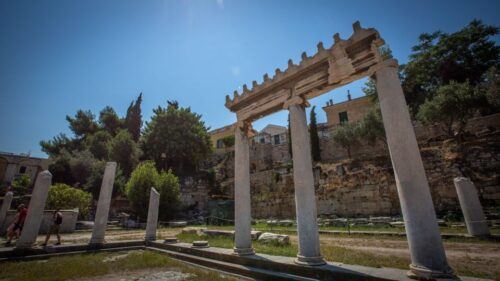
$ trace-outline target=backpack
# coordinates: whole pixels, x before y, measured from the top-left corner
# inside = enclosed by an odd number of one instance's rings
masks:
[[[59,212],[58,214],[57,212],[56,217],[55,223],[58,225],[62,224],[62,219],[63,219],[61,214]]]

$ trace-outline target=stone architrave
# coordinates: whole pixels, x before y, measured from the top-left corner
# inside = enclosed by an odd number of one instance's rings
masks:
[[[299,101],[288,106],[290,117],[293,159],[293,173],[295,196],[297,225],[297,229],[299,249],[297,256],[296,263],[307,265],[322,265],[326,263],[320,253],[319,233],[317,223],[317,212],[314,183],[310,143],[305,110],[304,103],[300,97],[295,97]]]
[[[0,209],[0,229],[1,229],[4,223],[6,218],[7,212],[10,208],[12,201],[13,197],[13,193],[9,191],[9,192],[6,193],[3,200],[2,205]]]
[[[101,187],[99,197],[95,218],[93,230],[90,242],[91,245],[100,245],[104,243],[105,233],[107,225],[110,205],[115,177],[117,162],[107,162],[106,165],[103,178]]]
[[[156,189],[151,187],[149,204],[148,211],[147,222],[145,240],[148,241],[152,241],[156,240],[156,235],[158,222],[159,204],[160,195]]]
[[[398,65],[396,60],[392,60],[389,64],[376,71],[376,85],[390,154],[393,168],[402,212],[404,220],[411,258],[411,262],[409,275],[418,278],[429,279],[454,277],[453,272],[447,261],[439,229],[427,179],[410,117],[398,74]]]
[[[456,188],[457,193],[469,234],[475,236],[486,236],[490,235],[490,232],[487,223],[478,195],[477,190],[475,186],[472,181],[468,178],[462,177],[458,177],[454,179],[454,184]]]
[[[28,208],[28,211],[20,238],[19,239],[16,244],[16,248],[22,249],[31,248],[36,241],[36,240],[42,220],[45,206],[48,194],[49,188],[51,184],[52,176],[50,172],[46,170],[38,174],[33,190]]]
[[[235,131],[235,182],[234,186],[235,198],[235,237],[234,241],[235,245],[234,249],[234,253],[238,255],[250,255],[254,254],[251,237],[251,212],[250,179],[249,147],[248,138],[248,126],[237,124]]]

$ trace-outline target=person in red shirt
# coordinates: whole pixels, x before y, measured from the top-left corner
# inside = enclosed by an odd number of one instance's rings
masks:
[[[16,240],[20,235],[27,215],[28,210],[23,203],[18,206],[18,213],[15,218],[12,224],[9,228],[7,236],[8,236],[8,240],[5,245],[5,246],[9,246],[14,236],[16,236]]]

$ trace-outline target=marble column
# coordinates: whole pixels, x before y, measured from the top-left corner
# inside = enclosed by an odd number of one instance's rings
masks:
[[[0,209],[0,229],[2,229],[3,224],[4,226],[6,216],[8,211],[10,208],[12,201],[13,197],[13,193],[9,191],[9,192],[6,193],[3,200],[2,205]]]
[[[234,189],[235,195],[234,199],[235,211],[235,226],[234,253],[238,255],[250,255],[254,254],[251,237],[251,212],[250,179],[249,146],[248,137],[249,129],[249,125],[240,125],[239,123],[235,130],[235,180]]]
[[[28,207],[28,211],[20,237],[16,244],[16,248],[23,249],[32,247],[36,240],[42,220],[49,189],[51,185],[52,175],[48,170],[39,173],[36,180]]]
[[[490,235],[490,232],[487,223],[478,195],[477,190],[475,186],[472,181],[468,178],[462,177],[458,177],[454,179],[454,184],[456,188],[457,193],[469,234],[475,236],[486,236]]]
[[[155,188],[151,188],[150,195],[148,211],[146,231],[145,240],[148,241],[152,241],[156,240],[156,235],[158,222],[159,204],[160,194],[156,190]]]
[[[296,263],[307,265],[321,265],[326,263],[320,253],[320,246],[317,222],[317,211],[313,173],[310,141],[305,110],[305,101],[301,98],[295,97],[296,102],[292,102],[288,107],[290,115],[290,119],[293,159],[293,173],[295,196],[297,227],[299,251],[297,255]]]
[[[105,233],[107,225],[110,205],[115,177],[117,162],[107,162],[106,164],[102,182],[99,197],[95,218],[93,230],[90,242],[91,245],[102,245],[105,241]]]
[[[410,251],[411,261],[409,276],[415,278],[426,279],[454,277],[453,272],[447,261],[439,229],[427,179],[407,106],[398,75],[398,65],[396,60],[386,61],[387,65],[376,71],[376,84],[385,131],[396,183]]]

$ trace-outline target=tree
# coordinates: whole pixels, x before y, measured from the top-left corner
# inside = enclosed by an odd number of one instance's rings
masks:
[[[140,93],[135,102],[131,102],[130,106],[128,107],[126,116],[124,121],[124,125],[125,127],[129,132],[132,136],[133,140],[136,142],[139,140],[141,132],[142,122],[141,108],[142,98],[142,93]]]
[[[102,110],[100,111],[99,118],[99,123],[101,128],[108,132],[111,136],[115,136],[117,133],[119,129],[123,128],[123,122],[119,116],[118,116],[113,108],[109,106],[107,106]]]
[[[67,150],[64,149],[56,155],[51,157],[51,163],[48,168],[52,175],[52,181],[56,183],[64,183],[68,184],[73,185],[76,181],[72,174],[70,163],[72,156]]]
[[[500,75],[497,68],[493,67],[487,71],[484,76],[483,82],[478,86],[478,90],[482,92],[485,96],[487,101],[487,108],[480,109],[484,116],[485,115],[492,114],[500,112]]]
[[[227,136],[221,139],[224,145],[224,147],[230,147],[234,146],[235,142],[235,136],[233,135],[229,135],[231,136]]]
[[[474,116],[487,102],[484,93],[473,87],[468,81],[461,83],[452,81],[450,84],[442,86],[438,89],[436,95],[431,98],[426,100],[425,103],[420,106],[417,117],[423,124],[430,124],[439,123],[444,132],[451,137],[455,137],[458,141],[462,137],[468,120]]]
[[[75,152],[74,155],[70,156],[69,161],[69,165],[72,176],[75,181],[75,185],[80,187],[86,184],[89,177],[91,173],[92,168],[96,161],[92,154],[89,150],[79,152]]]
[[[366,141],[370,144],[375,144],[379,141],[383,142],[383,143],[387,144],[385,130],[382,118],[380,109],[378,103],[375,103],[372,108],[364,117],[359,123],[359,134],[362,139]]]
[[[313,106],[310,113],[310,124],[309,128],[311,147],[311,152],[313,161],[320,161],[321,159],[320,141],[319,138],[317,124],[315,109],[315,106]]]
[[[104,172],[106,164],[106,161],[98,161],[92,166],[90,174],[86,183],[84,186],[84,190],[91,193],[94,198],[98,198],[100,193]],[[117,167],[113,188],[113,197],[124,194],[126,179],[120,167]]]
[[[359,143],[359,138],[358,140],[359,132],[358,133],[359,127],[357,123],[345,123],[338,126],[333,132],[332,139],[346,150],[349,158],[351,158],[351,150],[353,146]]]
[[[21,176],[13,180],[11,184],[15,192],[19,195],[21,195],[28,194],[28,190],[31,185],[31,181],[30,176],[26,174],[22,174]]]
[[[85,216],[87,215],[92,202],[92,197],[90,193],[84,191],[70,186],[65,184],[55,184],[50,187],[48,192],[47,203],[46,209],[52,210],[61,209],[73,209],[78,208],[80,215]]]
[[[108,157],[108,149],[107,145],[108,141],[110,141],[112,137],[111,134],[106,131],[101,130],[92,135],[88,136],[86,140],[86,145],[95,158],[101,160],[106,160]]]
[[[412,113],[416,115],[421,105],[428,100],[432,100],[440,87],[449,84],[452,80],[461,83],[468,81],[471,86],[475,86],[480,83],[485,72],[492,67],[498,68],[500,61],[499,57],[500,47],[495,44],[494,37],[498,34],[499,28],[485,25],[480,20],[473,20],[469,25],[454,33],[449,34],[439,31],[430,34],[426,33],[420,35],[418,44],[412,48],[409,62],[403,66],[403,81],[402,86]]]
[[[141,147],[144,153],[146,159],[153,159],[158,169],[163,170],[171,169],[178,175],[188,174],[195,171],[199,162],[207,157],[211,151],[211,143],[207,128],[201,118],[201,115],[191,112],[190,108],[183,108],[171,102],[166,108],[159,107],[153,110],[154,114],[149,122],[147,122],[141,141]]]
[[[84,138],[87,136],[96,132],[98,128],[98,126],[94,119],[96,118],[93,113],[89,110],[85,111],[79,109],[74,117],[66,116],[66,120],[68,121],[70,129],[74,133],[76,137],[80,138]]]
[[[68,138],[65,134],[61,133],[55,137],[51,140],[45,141],[40,141],[40,145],[43,152],[47,153],[50,157],[54,157],[61,154],[63,150],[70,151],[76,150],[80,150],[82,146],[81,141]]]
[[[160,217],[167,219],[172,217],[177,206],[179,198],[179,183],[178,179],[171,171],[158,173],[153,162],[151,161],[147,161],[138,165],[132,173],[130,178],[126,185],[126,194],[131,203],[133,208],[138,216],[143,219],[146,218],[151,187],[155,187],[160,194],[160,213]]]
[[[109,155],[109,159],[117,162],[118,166],[123,170],[124,175],[128,177],[137,164],[140,156],[140,152],[137,143],[133,139],[132,135],[126,130],[121,130],[108,144]]]

